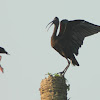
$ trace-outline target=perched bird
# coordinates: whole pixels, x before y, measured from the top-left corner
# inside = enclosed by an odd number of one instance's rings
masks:
[[[86,37],[97,33],[100,32],[100,26],[93,24],[84,20],[75,20],[69,21],[65,19],[60,22],[60,30],[58,36],[57,33],[58,28],[59,24],[59,21],[58,17],[55,17],[53,21],[48,24],[47,27],[50,23],[51,24],[49,28],[54,24],[54,29],[53,33],[51,37],[51,46],[61,55],[67,59],[68,63],[67,67],[60,73],[63,75],[64,75],[68,68],[70,64],[71,61],[74,66],[76,65],[79,66],[79,64],[75,57],[75,54],[77,57],[79,48],[79,46],[80,48],[83,43],[84,38]]]
[[[5,50],[4,48],[0,47],[0,53],[4,54],[8,54],[8,55],[10,54],[6,51]],[[0,70],[3,74],[4,72],[4,71],[1,65],[0,66]],[[2,57],[3,56],[0,56],[0,62]]]

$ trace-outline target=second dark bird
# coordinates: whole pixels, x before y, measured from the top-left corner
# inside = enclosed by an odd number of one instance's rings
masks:
[[[0,53],[3,54],[8,54],[9,56],[9,54],[4,48],[0,47]],[[3,74],[4,72],[3,67],[0,65],[0,69]],[[2,57],[3,56],[0,56],[0,62]]]

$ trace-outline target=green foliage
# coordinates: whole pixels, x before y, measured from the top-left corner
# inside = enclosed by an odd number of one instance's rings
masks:
[[[59,77],[61,76],[57,73],[53,74],[55,77]]]
[[[52,75],[52,74],[48,72],[46,75]]]
[[[49,75],[54,77],[58,77],[62,76],[57,73],[55,73],[53,74],[48,72],[48,73],[44,75],[48,75],[49,77]]]

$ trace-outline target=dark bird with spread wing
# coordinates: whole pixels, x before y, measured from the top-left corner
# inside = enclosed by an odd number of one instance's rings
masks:
[[[53,21],[48,24],[47,27],[50,23],[51,24],[50,26],[54,24],[54,29],[51,39],[51,46],[61,55],[67,59],[68,63],[67,67],[61,72],[59,72],[63,75],[64,75],[68,68],[70,64],[70,60],[75,67],[75,65],[79,66],[79,64],[75,57],[75,54],[77,57],[79,48],[79,46],[80,48],[83,43],[84,38],[86,37],[97,33],[100,32],[100,26],[93,24],[84,20],[75,20],[69,21],[65,19],[60,22],[60,30],[58,36],[57,33],[58,28],[59,24],[59,20],[58,17],[55,17]]]

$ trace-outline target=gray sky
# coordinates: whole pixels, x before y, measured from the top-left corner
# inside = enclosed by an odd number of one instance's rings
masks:
[[[0,71],[0,99],[3,100],[40,100],[40,94],[39,89],[41,80],[45,78],[45,74],[49,72],[54,73],[55,73],[59,72],[63,70],[67,64],[67,60],[62,57],[54,50],[52,49],[50,45],[50,41],[53,30],[53,26],[50,28],[48,32],[45,28],[47,24],[51,21],[52,21],[55,16],[59,17],[60,20],[65,19],[71,20],[78,19],[83,19],[98,25],[100,25],[100,1],[98,0],[42,0],[1,0],[0,3],[0,46],[4,47],[10,54],[9,56],[5,55],[1,55],[3,56],[1,63],[2,67],[4,67],[4,73],[3,75]],[[85,39],[84,44],[80,50],[79,49],[79,54],[77,57],[77,59],[80,65],[79,67],[75,67],[71,66],[65,76],[68,80],[71,86],[71,89],[67,97],[71,97],[71,100],[100,100],[100,57],[99,59],[100,48],[99,43],[100,45],[100,33],[96,34],[98,35],[94,35]]]

